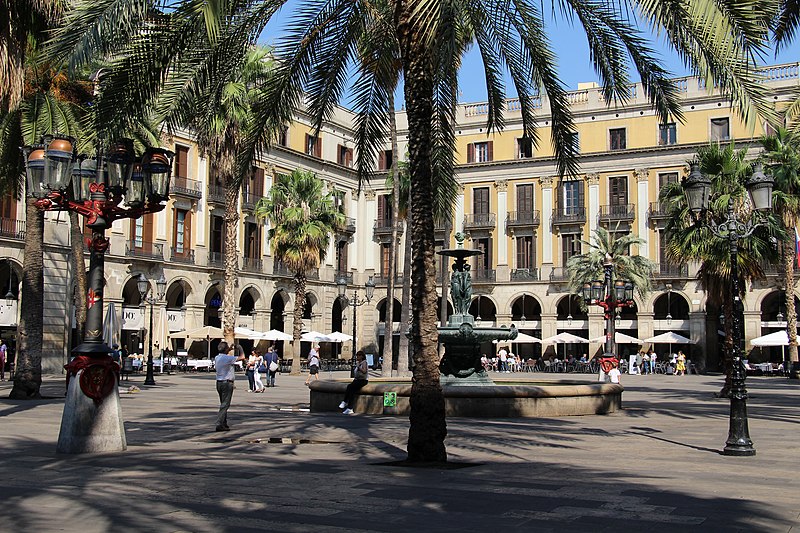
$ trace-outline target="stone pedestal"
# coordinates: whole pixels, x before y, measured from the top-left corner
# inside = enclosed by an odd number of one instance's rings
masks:
[[[98,405],[84,394],[79,383],[83,370],[70,380],[64,409],[56,452],[69,454],[111,452],[124,451],[127,447],[118,388],[116,385],[111,393]]]

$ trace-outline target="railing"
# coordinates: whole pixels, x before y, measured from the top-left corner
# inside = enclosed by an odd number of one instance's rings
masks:
[[[171,255],[170,256],[172,262],[187,264],[195,264],[195,254],[193,249],[189,249],[185,245],[181,251],[177,251],[175,246],[173,246],[170,251]]]
[[[510,277],[511,281],[540,281],[540,272],[539,268],[523,268],[521,269],[515,269],[511,270]]]
[[[225,204],[225,188],[221,186],[217,185],[209,185],[207,198],[208,202],[212,203]]]
[[[757,69],[756,73],[764,78],[758,81],[767,82],[798,79],[800,76],[800,63],[791,63],[779,65],[769,66]]]
[[[353,273],[346,271],[336,271],[334,278],[334,283],[338,283],[340,279],[344,278],[347,285],[352,285],[353,281]]]
[[[567,268],[563,267],[553,267],[550,274],[549,278],[551,282],[562,282],[566,281],[570,279],[570,274]]]
[[[212,268],[220,269],[224,269],[224,255],[220,252],[209,252],[208,257],[208,266]]]
[[[164,261],[163,244],[137,240],[134,239],[127,242],[126,245],[126,255],[125,256]]]
[[[532,211],[512,211],[508,213],[506,224],[509,226],[538,226],[540,223],[540,214],[538,210],[534,210]]]
[[[473,283],[479,283],[496,282],[496,270],[492,269],[476,269],[472,271],[472,279]]]
[[[464,228],[494,228],[496,225],[496,213],[473,213],[465,215],[464,224]]]
[[[677,278],[688,278],[688,265],[682,264],[658,263],[654,270],[654,277],[657,279],[662,279],[666,278],[670,279]]]
[[[242,270],[253,272],[259,272],[263,271],[263,262],[260,258],[242,257]]]
[[[649,212],[649,218],[654,219],[665,218],[669,218],[669,213],[665,205],[659,202],[650,202]]]
[[[384,275],[373,275],[373,281],[376,286],[384,286],[388,285],[389,276]],[[405,280],[402,274],[396,274],[394,282],[396,286],[403,285]]]
[[[252,211],[258,203],[263,197],[249,192],[242,192],[242,205],[243,209],[247,210]]]
[[[356,230],[356,222],[355,218],[351,217],[346,217],[345,223],[343,231],[347,233],[353,234]]]
[[[202,198],[202,182],[182,177],[175,177],[171,183],[170,192],[175,195],[198,199]]]
[[[599,217],[601,221],[612,221],[633,220],[635,217],[635,208],[633,204],[623,204],[619,205],[601,205],[600,210]]]
[[[765,276],[771,277],[775,276],[782,275],[783,271],[783,266],[779,264],[763,262],[759,264]],[[793,263],[794,270],[795,273],[800,272],[800,267],[795,260]]]
[[[7,218],[0,218],[0,237],[4,237],[13,239],[24,240],[26,233],[26,222],[27,221]]]
[[[585,207],[572,207],[566,208],[562,207],[554,210],[552,220],[553,224],[557,225],[562,224],[567,224],[586,223],[586,211]]]
[[[395,224],[393,222],[391,219],[377,219],[374,224],[374,233],[390,233],[395,225],[398,226],[398,232],[402,232],[402,223],[399,222]]]
[[[276,261],[273,264],[273,269],[272,273],[276,276],[288,278],[295,278],[295,273],[282,263]],[[315,280],[319,279],[319,270],[314,270],[312,271],[306,272],[306,278]]]

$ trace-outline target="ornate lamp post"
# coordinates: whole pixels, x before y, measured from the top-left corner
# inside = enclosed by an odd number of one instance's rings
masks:
[[[337,282],[338,297],[342,299],[344,305],[353,307],[353,333],[352,338],[353,345],[351,363],[352,367],[355,368],[355,356],[357,349],[357,340],[356,336],[357,330],[357,317],[356,308],[370,302],[374,294],[375,286],[372,275],[370,276],[365,284],[365,298],[359,298],[357,290],[354,288],[351,298],[346,297],[347,283],[347,279],[341,276]],[[394,303],[387,301],[387,305],[391,305]],[[388,334],[392,334],[391,328]],[[393,326],[389,325],[390,328]]]
[[[683,180],[683,187],[692,218],[699,225],[704,225],[718,238],[727,239],[729,244],[731,285],[728,300],[732,313],[732,332],[733,338],[729,427],[729,434],[722,454],[738,456],[752,456],[756,453],[749,435],[746,402],[748,396],[745,385],[746,374],[741,357],[741,330],[743,306],[740,297],[738,277],[738,240],[749,237],[763,222],[750,217],[744,221],[740,221],[734,208],[733,198],[729,198],[727,211],[721,222],[717,222],[708,209],[711,195],[711,180],[700,172],[699,165],[695,163],[691,165],[690,175]],[[745,184],[754,216],[759,216],[772,210],[772,192],[774,180],[763,173],[761,164],[757,163],[751,176]]]
[[[112,143],[106,151],[92,158],[77,154],[74,138],[62,136],[43,136],[38,145],[23,147],[26,170],[27,194],[36,199],[37,208],[46,211],[74,211],[87,218],[87,225],[92,231],[92,237],[88,244],[90,254],[87,301],[87,320],[83,342],[73,350],[74,359],[67,366],[68,374],[81,377],[70,382],[57,450],[62,453],[73,453],[123,450],[126,446],[119,405],[117,386],[118,366],[108,356],[111,350],[102,340],[103,319],[104,256],[110,244],[104,233],[116,219],[140,217],[145,214],[163,210],[168,196],[173,153],[160,148],[148,148],[140,159],[136,157],[132,141],[127,139]],[[110,396],[114,405],[104,406]]]
[[[615,339],[615,313],[623,307],[632,307],[634,303],[633,297],[634,285],[629,281],[621,280],[613,281],[613,261],[611,256],[607,255],[603,263],[604,281],[596,280],[584,284],[581,290],[581,296],[587,305],[596,305],[602,308],[604,312],[606,334],[604,350],[604,361],[616,360]]]
[[[146,302],[150,304],[150,315],[148,335],[149,343],[146,376],[144,383],[146,385],[155,385],[153,370],[153,324],[154,304],[163,300],[166,289],[166,280],[162,272],[160,278],[156,281],[157,289],[157,295],[148,295],[151,291],[150,281],[141,273],[137,281],[137,287],[141,296],[142,308]],[[162,371],[164,363],[162,356]]]

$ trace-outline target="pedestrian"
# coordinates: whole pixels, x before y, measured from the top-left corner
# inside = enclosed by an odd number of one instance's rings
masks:
[[[266,386],[269,387],[275,387],[275,378],[279,368],[279,360],[277,352],[275,350],[274,346],[270,346],[268,349],[264,359],[264,363],[267,367],[268,374]]]
[[[620,384],[621,380],[621,373],[619,369],[619,364],[615,360],[612,364],[612,368],[609,370],[608,375],[611,383]]]
[[[642,362],[642,373],[646,375],[647,374],[651,373],[650,371],[651,357],[649,352],[645,352],[642,356],[641,354]]]
[[[218,346],[218,354],[214,361],[216,372],[216,386],[220,401],[220,405],[216,423],[216,431],[226,431],[230,430],[227,420],[227,412],[231,404],[234,389],[235,373],[234,363],[245,360],[244,353],[234,355],[235,347],[231,346],[225,341],[221,341]]]
[[[686,375],[686,356],[682,351],[678,351],[676,369],[675,375]]]
[[[315,381],[319,381],[319,370],[321,365],[320,360],[318,355],[319,345],[314,343],[309,353],[308,360],[308,370],[309,372],[304,385],[308,386],[312,376],[314,376]]]
[[[255,392],[256,390],[255,376],[256,364],[256,358],[254,354],[251,354],[247,360],[245,373],[248,380],[248,392]]]
[[[508,365],[507,361],[508,353],[505,347],[501,347],[498,352],[499,362],[500,368],[500,372],[508,372]]]
[[[5,381],[5,368],[7,351],[7,347],[4,341],[0,338],[0,381]]]
[[[258,351],[254,349],[251,355],[255,356],[254,371],[254,392],[260,393],[264,392],[265,388],[264,384],[261,378],[262,375],[266,374],[267,370],[266,366],[264,365],[263,358]]]
[[[354,380],[347,386],[344,399],[339,405],[339,409],[344,409],[342,414],[355,414],[352,408],[355,397],[359,390],[365,386],[368,382],[368,367],[365,353],[361,350],[356,353],[357,364],[354,370]]]

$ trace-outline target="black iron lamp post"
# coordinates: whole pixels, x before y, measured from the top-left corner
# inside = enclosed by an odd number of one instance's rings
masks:
[[[346,297],[347,283],[347,279],[342,277],[337,280],[338,297],[341,298],[345,305],[353,307],[353,331],[352,340],[353,344],[351,364],[354,369],[356,362],[357,341],[356,337],[357,327],[357,317],[356,308],[370,302],[374,294],[375,286],[372,275],[370,276],[365,284],[365,298],[359,298],[357,290],[354,288],[351,298]],[[387,300],[387,305],[394,304]],[[391,329],[388,334],[392,334]]]
[[[144,383],[146,385],[155,385],[153,370],[153,324],[154,304],[163,300],[167,283],[162,272],[160,278],[156,281],[157,291],[157,295],[148,295],[151,291],[150,281],[141,273],[137,281],[137,287],[141,296],[142,308],[146,302],[150,304],[150,315],[148,335],[149,341],[147,364],[146,377]],[[164,364],[162,355],[162,370]]]
[[[708,210],[711,193],[711,180],[700,172],[699,165],[695,163],[691,165],[690,175],[683,180],[683,186],[691,216],[698,225],[703,224],[718,238],[727,239],[729,244],[731,281],[727,304],[731,306],[733,344],[732,355],[729,432],[723,454],[737,456],[752,456],[756,453],[749,435],[746,401],[748,396],[745,385],[746,375],[741,356],[741,331],[743,307],[740,297],[738,277],[738,246],[739,240],[750,236],[763,222],[760,218],[762,213],[766,213],[772,210],[772,192],[774,180],[763,173],[761,163],[756,164],[752,175],[745,184],[753,213],[759,220],[752,216],[743,221],[739,220],[732,197],[728,201],[727,212],[718,223]]]
[[[590,283],[584,283],[581,290],[581,296],[587,305],[596,305],[602,308],[604,312],[606,335],[604,349],[604,359],[616,359],[615,324],[615,314],[624,307],[632,307],[634,303],[633,295],[634,287],[632,282],[624,280],[613,280],[613,273],[614,269],[612,257],[607,255],[603,264],[604,280],[595,280]]]

